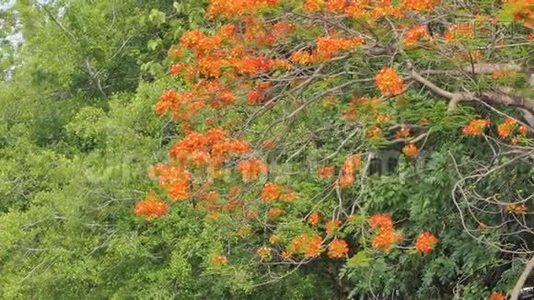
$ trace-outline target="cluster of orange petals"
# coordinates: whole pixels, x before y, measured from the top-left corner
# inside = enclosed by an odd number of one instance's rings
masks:
[[[316,53],[319,58],[324,60],[327,59],[331,59],[333,56],[341,51],[348,50],[355,48],[363,44],[363,39],[359,37],[349,38],[324,37],[318,37],[316,44]]]
[[[146,220],[151,220],[158,217],[165,215],[168,209],[168,205],[166,203],[155,198],[155,194],[150,193],[147,198],[147,199],[137,202],[134,208],[134,214],[139,217],[143,218]]]
[[[514,76],[515,72],[510,70],[500,69],[493,71],[491,75],[493,79],[506,78],[510,78]]]
[[[293,195],[292,191],[277,184],[275,183],[269,182],[264,185],[264,186],[260,195],[261,200],[266,203],[271,202],[277,200],[279,200],[287,202],[291,202],[293,199]]]
[[[490,124],[489,120],[483,119],[474,119],[469,122],[463,129],[463,134],[467,136],[476,136],[481,135],[484,131]]]
[[[409,128],[405,127],[403,127],[397,131],[395,135],[395,138],[398,139],[404,139],[410,137],[411,133]]]
[[[331,235],[330,236],[335,234],[339,228],[342,222],[340,220],[334,219],[333,220],[329,220],[325,225],[325,228],[327,235]]]
[[[518,215],[525,214],[528,212],[528,207],[524,204],[510,204],[512,205],[508,205],[506,208],[509,213]]]
[[[217,265],[224,265],[228,264],[228,260],[226,256],[220,255],[216,256],[213,256],[211,259],[211,263]]]
[[[381,213],[375,213],[369,220],[369,226],[377,231],[372,240],[371,244],[373,248],[386,252],[388,252],[394,244],[401,240],[402,240],[402,235],[394,230],[393,226],[393,222],[389,214]]]
[[[264,7],[271,6],[275,6],[278,1],[276,0],[211,0],[208,9],[208,16],[211,18],[218,16],[229,18],[234,18],[237,16],[241,16],[254,13],[258,10]]]
[[[342,258],[346,256],[349,250],[347,242],[343,239],[335,238],[329,245],[327,255],[331,258]]]
[[[503,292],[492,292],[489,298],[489,300],[506,300],[506,294]]]
[[[383,130],[378,127],[371,127],[370,129],[369,127],[367,134],[369,138],[379,138],[383,136]]]
[[[171,89],[163,92],[155,106],[155,110],[158,115],[163,115],[169,111],[174,119],[185,121],[189,121],[203,109],[208,107],[212,109],[218,109],[233,103],[238,99],[231,90],[222,85],[218,80],[202,80],[190,90],[179,92]]]
[[[403,154],[409,157],[414,157],[418,155],[419,154],[419,150],[417,148],[415,144],[411,143],[410,143],[406,145],[402,148],[402,152],[405,153]]]
[[[434,7],[439,4],[440,0],[401,0],[399,4],[392,1],[386,0],[382,1],[362,0],[306,0],[303,6],[305,11],[312,13],[323,10],[331,13],[342,14],[349,17],[367,19],[371,21],[376,21],[381,18],[388,17],[401,18],[405,12],[412,11],[418,11],[423,12],[431,10]]]
[[[276,219],[280,216],[285,212],[283,209],[275,207],[276,208],[270,208],[267,212],[267,217],[270,219]]]
[[[262,246],[257,249],[256,254],[259,257],[263,260],[271,259],[272,249],[266,246]]]
[[[419,251],[425,254],[427,254],[431,252],[439,241],[437,237],[436,237],[431,233],[427,231],[424,231],[417,237],[415,245],[415,248]]]
[[[524,25],[531,28],[534,27],[534,8],[532,0],[506,0],[502,2],[504,2],[510,6],[513,10],[513,15],[515,20],[524,23]]]
[[[241,173],[243,181],[248,182],[256,180],[261,174],[267,173],[268,169],[267,165],[263,160],[259,159],[252,159],[241,161],[238,165],[237,169]]]
[[[389,67],[387,67],[380,70],[377,74],[375,78],[375,83],[378,88],[382,94],[382,95],[387,96],[398,95],[402,93],[404,88],[404,84],[402,79],[394,69]]]
[[[427,11],[440,4],[440,0],[401,0],[401,6],[406,9],[410,10],[419,11]]]
[[[393,229],[393,223],[392,219],[390,215],[386,213],[375,213],[375,214],[371,216],[369,220],[369,224],[371,228],[383,231]]]
[[[169,153],[170,157],[181,165],[185,165],[188,163],[192,163],[197,166],[208,164],[218,166],[232,155],[242,155],[248,153],[251,149],[250,144],[245,141],[233,139],[229,137],[226,131],[216,128],[208,130],[205,134],[195,132],[191,132],[171,146]]]
[[[276,200],[280,197],[280,186],[275,183],[270,182],[265,184],[261,193],[260,198],[265,202],[270,202]]]
[[[317,170],[317,174],[319,177],[327,179],[332,177],[334,174],[335,170],[335,166],[328,166],[320,168]]]
[[[308,258],[313,258],[319,256],[321,253],[321,247],[323,240],[321,236],[317,234],[301,234],[290,242],[283,254],[283,256],[288,257],[295,255],[303,255]]]
[[[318,212],[312,212],[308,218],[308,224],[312,225],[313,226],[317,225],[320,221],[320,216]]]
[[[499,124],[497,127],[497,131],[500,138],[504,139],[508,137],[509,137],[512,132],[517,126],[517,121],[514,119],[510,118],[506,118],[503,123]]]
[[[450,27],[448,29],[444,34],[444,39],[447,43],[451,43],[464,39],[469,39],[474,37],[474,30],[472,25],[468,23],[464,23],[462,24],[457,24],[453,25]]]
[[[425,26],[421,25],[416,25],[411,28],[404,34],[403,39],[404,44],[408,46],[412,46],[416,45],[419,40],[429,40],[431,39],[429,34]]]
[[[345,161],[341,169],[341,174],[339,179],[338,180],[339,186],[343,188],[348,186],[352,184],[355,180],[355,176],[354,173],[360,168],[362,163],[361,160],[361,156],[357,154],[356,154],[349,156]]]

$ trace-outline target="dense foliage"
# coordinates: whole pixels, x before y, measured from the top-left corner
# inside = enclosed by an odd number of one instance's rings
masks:
[[[215,0],[207,1],[109,0],[20,1],[0,12],[0,67],[3,72],[0,94],[0,297],[7,299],[32,298],[195,299],[413,299],[502,299],[517,286],[526,265],[534,264],[533,174],[534,144],[532,138],[534,118],[532,59],[534,4],[531,0],[486,1],[388,0]],[[20,47],[6,41],[7,36],[18,32],[24,37]]]

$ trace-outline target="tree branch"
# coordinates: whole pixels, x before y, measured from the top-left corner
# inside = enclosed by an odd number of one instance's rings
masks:
[[[524,270],[515,285],[511,293],[511,300],[517,300],[526,281],[531,272],[534,267],[534,256],[532,256],[530,260],[527,263]]]

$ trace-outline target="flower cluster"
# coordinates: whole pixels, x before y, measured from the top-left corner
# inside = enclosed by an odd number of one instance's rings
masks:
[[[512,132],[517,126],[517,121],[514,119],[510,118],[506,118],[503,123],[499,124],[497,127],[497,131],[500,138],[504,139],[508,137],[509,137]]]
[[[401,2],[401,6],[407,9],[417,11],[427,11],[440,4],[440,0],[402,0]]]
[[[369,219],[369,223],[370,227],[376,230],[376,233],[372,240],[372,247],[380,250],[386,252],[390,250],[393,245],[402,239],[402,235],[394,230],[393,226],[393,222],[389,214],[381,213],[376,213]]]
[[[342,239],[338,238],[336,238],[330,242],[328,249],[328,253],[327,253],[330,258],[341,258],[347,255],[349,248],[348,250],[348,245],[346,241]]]
[[[340,187],[346,187],[352,184],[355,180],[355,178],[354,173],[360,168],[362,163],[361,160],[361,156],[357,154],[348,157],[345,161],[341,169],[341,174],[339,179],[338,180]]]
[[[348,50],[355,48],[363,44],[363,39],[359,37],[349,38],[323,37],[318,37],[316,44],[316,55],[319,59],[323,60],[327,60],[332,58],[333,56],[341,51]]]
[[[419,150],[417,148],[415,144],[411,143],[410,143],[406,145],[402,148],[402,152],[405,153],[403,154],[409,157],[414,157],[418,155],[419,154]]]
[[[489,298],[489,300],[506,300],[506,294],[503,292],[492,292]]]
[[[308,218],[308,224],[312,225],[313,226],[317,225],[320,221],[320,216],[318,212],[312,212]]]
[[[327,235],[331,236],[335,234],[338,230],[341,224],[341,221],[336,219],[332,219],[334,220],[330,220],[325,224],[325,228]]]
[[[334,174],[335,170],[335,166],[328,166],[320,168],[317,171],[317,175],[322,178],[326,179],[331,178]]]
[[[218,16],[229,18],[233,18],[237,16],[242,16],[248,14],[252,14],[264,7],[273,6],[277,4],[278,0],[212,0],[208,9],[208,16],[211,18]]]
[[[228,264],[228,260],[226,256],[220,255],[216,256],[213,256],[211,259],[211,263],[217,265],[224,265]]]
[[[155,198],[155,193],[150,193],[147,198],[136,203],[134,209],[134,214],[139,217],[143,218],[146,220],[151,220],[157,217],[161,217],[161,216],[165,215],[168,209],[168,205],[166,203]]]
[[[474,30],[472,25],[468,23],[465,23],[461,24],[455,24],[448,28],[444,35],[444,39],[447,43],[451,43],[462,40],[466,39],[470,39],[474,37]]]
[[[463,129],[463,134],[467,136],[474,136],[481,135],[484,131],[490,124],[489,120],[481,119],[474,119],[469,122]]]
[[[387,67],[380,70],[377,74],[375,78],[375,83],[381,93],[385,96],[398,95],[402,93],[404,88],[404,84],[402,79],[394,69],[389,67]]]
[[[507,212],[509,213],[518,215],[525,214],[528,212],[528,208],[524,203],[522,204],[511,204],[506,207]]]
[[[271,258],[272,253],[272,249],[266,246],[262,246],[257,249],[256,254],[260,259],[265,260],[267,260]]]
[[[406,46],[412,46],[416,45],[419,40],[430,40],[431,38],[428,32],[426,27],[422,25],[416,25],[409,29],[403,36],[403,41]]]
[[[317,234],[301,234],[290,242],[283,254],[283,256],[288,257],[301,254],[308,258],[313,258],[319,256],[321,253],[321,247],[323,240],[321,236]]]
[[[431,233],[427,231],[424,231],[417,237],[415,245],[415,248],[419,251],[425,254],[426,254],[430,253],[438,242],[439,240]]]
[[[241,173],[243,181],[248,182],[256,180],[261,174],[267,173],[268,169],[267,165],[263,160],[259,159],[252,159],[248,160],[244,160],[239,163],[237,169]]]

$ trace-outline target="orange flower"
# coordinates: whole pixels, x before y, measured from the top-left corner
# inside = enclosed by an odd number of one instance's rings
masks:
[[[404,87],[403,81],[398,74],[394,69],[389,67],[385,67],[378,72],[375,78],[375,83],[380,91],[384,96],[397,95],[402,94]]]
[[[316,257],[320,255],[322,242],[322,237],[317,234],[313,235],[307,234],[302,234],[291,241],[288,246],[284,254],[288,257],[294,254],[302,254],[309,258]]]
[[[328,248],[328,256],[331,258],[341,258],[345,256],[348,252],[348,245],[345,240],[336,238],[330,244]]]
[[[439,5],[440,0],[402,0],[401,2],[401,6],[407,9],[417,11],[427,11],[433,8],[434,6]]]
[[[280,237],[279,236],[275,234],[271,234],[269,238],[269,243],[271,244],[275,244],[279,242],[280,241]]]
[[[326,166],[328,167],[323,167],[317,170],[317,173],[319,177],[324,178],[329,178],[333,176],[334,175],[335,167],[336,166]]]
[[[263,188],[262,192],[260,196],[263,201],[266,202],[270,202],[276,200],[280,197],[280,186],[275,183],[266,183]]]
[[[489,298],[489,300],[506,300],[506,294],[503,292],[492,292]]]
[[[336,219],[334,220],[329,220],[326,224],[325,226],[327,235],[332,235],[336,233],[341,224],[341,221]]]
[[[382,230],[378,232],[379,233],[375,235],[372,240],[372,247],[379,250],[386,252],[390,250],[393,245],[402,239],[402,235],[396,232],[392,229],[388,229],[386,230]]]
[[[410,136],[410,129],[406,127],[402,127],[401,129],[397,131],[395,135],[396,139],[402,139],[406,138]]]
[[[228,18],[233,18],[237,16],[241,16],[246,15],[253,14],[263,7],[270,6],[275,6],[278,1],[276,0],[211,0],[208,9],[208,16],[210,19],[215,17],[220,16]]]
[[[340,12],[344,9],[346,2],[345,0],[329,0],[326,2],[325,9],[331,12]]]
[[[272,249],[268,247],[264,246],[257,248],[256,255],[259,257],[263,260],[266,260],[271,258],[271,255]]]
[[[261,91],[255,89],[250,91],[247,94],[247,102],[252,105],[255,104],[262,102],[265,96],[265,92]]]
[[[312,12],[319,11],[321,8],[324,2],[323,0],[306,0],[304,4],[304,9],[308,12]]]
[[[472,25],[467,23],[463,23],[465,24],[456,24],[452,26],[445,32],[444,37],[444,38],[447,43],[451,43],[461,39],[466,39],[475,37],[474,36],[474,31]]]
[[[370,227],[374,229],[378,229],[383,231],[386,230],[391,230],[393,227],[393,223],[392,219],[390,215],[386,213],[375,213],[370,217],[369,222]]]
[[[377,138],[382,137],[383,133],[381,129],[377,127],[374,127],[369,129],[367,135],[371,138]]]
[[[320,216],[318,212],[312,212],[308,218],[308,224],[314,226],[318,224],[320,220]]]
[[[528,207],[524,204],[511,204],[506,207],[506,208],[509,213],[514,214],[526,214],[528,211]]]
[[[468,125],[463,128],[463,134],[467,136],[476,136],[482,134],[483,131],[488,127],[490,123],[489,120],[479,119],[474,119],[469,122]]]
[[[316,44],[316,52],[318,56],[322,59],[326,59],[327,60],[332,58],[336,54],[341,51],[345,50],[349,50],[359,46],[363,44],[363,39],[359,37],[351,38],[346,38],[324,37],[318,37]]]
[[[250,219],[257,218],[258,216],[258,215],[257,211],[253,210],[247,210],[245,214],[245,218]]]
[[[311,54],[309,52],[305,51],[298,51],[292,53],[289,60],[294,63],[303,64],[307,64],[313,62],[313,58]]]
[[[414,144],[410,143],[410,144],[405,145],[402,150],[402,151],[406,156],[411,157],[415,157],[419,152],[417,148]]]
[[[246,236],[251,233],[252,229],[253,228],[249,225],[248,225],[241,227],[237,232],[237,236],[241,237],[242,238]]]
[[[510,118],[506,118],[504,121],[504,122],[497,126],[497,129],[499,137],[503,139],[507,138],[514,129],[517,123],[518,122],[514,119]]]
[[[528,128],[522,125],[518,127],[518,132],[522,135],[526,135],[528,132]]]
[[[215,256],[211,258],[211,263],[214,264],[226,265],[228,262],[228,260],[226,256],[220,255],[219,256]]]
[[[405,45],[410,46],[414,46],[417,42],[417,41],[421,39],[430,40],[430,37],[427,30],[425,26],[421,25],[416,25],[408,30],[404,35],[404,39],[403,40]]]
[[[308,236],[305,247],[304,248],[304,255],[307,257],[315,257],[319,256],[321,251],[322,239],[320,235],[314,235],[312,236]]]
[[[354,175],[350,174],[344,174],[338,179],[338,183],[341,188],[344,188],[350,186],[355,180]]]
[[[253,159],[249,160],[246,160],[239,163],[237,168],[239,172],[241,172],[242,177],[244,182],[247,182],[255,180],[259,177],[259,175],[263,173],[267,173],[268,169],[267,165],[261,160],[259,159]]]
[[[415,248],[419,251],[425,254],[426,254],[430,253],[438,242],[439,240],[433,235],[429,232],[425,231],[419,235],[416,241]]]
[[[140,201],[136,203],[134,209],[134,213],[136,216],[144,218],[146,220],[151,220],[162,215],[166,214],[168,209],[168,205],[164,202],[156,199],[155,195],[152,191],[145,200]]]
[[[280,208],[270,208],[267,213],[268,218],[271,219],[275,219],[277,218],[284,213],[284,210]]]

